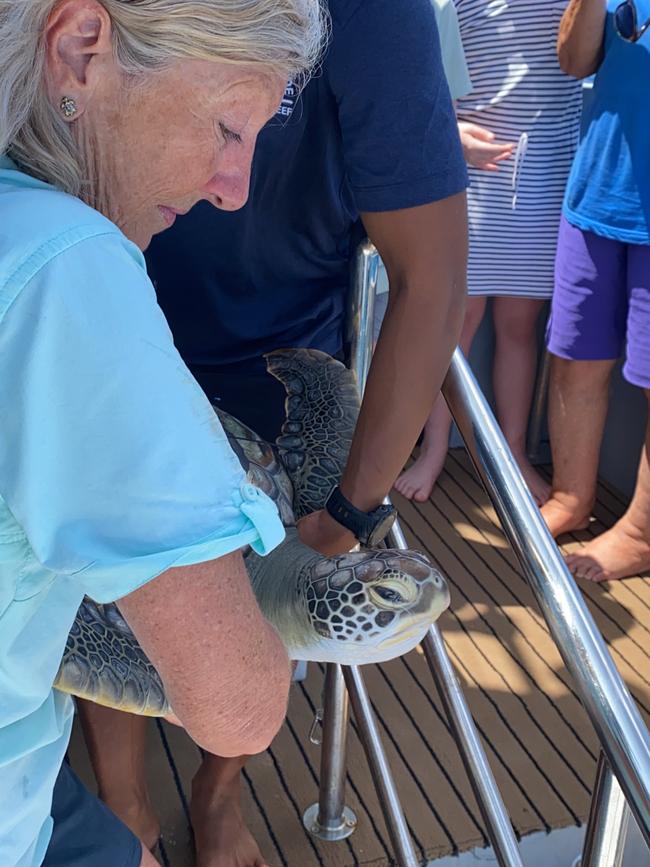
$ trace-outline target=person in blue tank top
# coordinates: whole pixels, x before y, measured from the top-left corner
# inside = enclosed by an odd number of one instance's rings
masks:
[[[556,536],[588,525],[595,500],[599,452],[607,412],[609,379],[616,361],[624,355],[623,377],[650,397],[650,35],[650,0],[572,0],[565,12],[558,45],[561,66],[578,79],[596,73],[593,90],[585,120],[585,132],[575,159],[566,192],[556,260],[556,283],[548,332],[548,348],[553,357],[550,387],[549,421],[554,470],[552,496],[542,510],[550,530]],[[626,513],[613,527],[570,556],[567,562],[574,575],[597,582],[639,574],[650,567],[650,425],[639,464],[637,485]]]
[[[148,269],[180,354],[210,399],[273,442],[284,417],[284,391],[266,372],[263,354],[280,347],[312,347],[342,358],[351,259],[359,240],[368,234],[385,262],[390,284],[390,301],[374,356],[359,421],[339,493],[358,511],[372,517],[404,466],[441,385],[460,330],[465,300],[466,234],[465,193],[467,175],[448,86],[444,74],[432,0],[328,0],[332,37],[320,71],[301,92],[289,81],[279,111],[258,137],[247,203],[234,213],[219,212],[204,201],[175,223],[163,244],[155,238],[147,252]],[[238,783],[242,761],[206,756],[195,782],[192,817],[200,867],[256,867],[265,863],[243,824],[238,805]],[[301,539],[326,554],[346,550],[356,542],[356,531],[321,511],[300,521]],[[125,768],[133,752],[113,749],[108,757],[94,756],[101,789],[124,793]],[[131,800],[124,813],[142,803],[143,783],[131,780]],[[95,719],[90,726],[110,728],[114,744],[114,723]],[[114,760],[120,753],[125,759],[121,774]],[[131,739],[139,756],[142,740]]]

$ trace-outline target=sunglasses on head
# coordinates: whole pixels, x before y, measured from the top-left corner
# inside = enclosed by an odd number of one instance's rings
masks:
[[[626,0],[616,8],[614,15],[614,26],[619,37],[628,42],[633,43],[637,42],[643,35],[650,25],[650,17],[640,28],[638,25],[638,19],[637,12],[634,0]]]

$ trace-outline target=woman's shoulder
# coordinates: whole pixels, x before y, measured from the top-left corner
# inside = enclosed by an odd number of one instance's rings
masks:
[[[106,234],[122,235],[118,227],[100,213],[79,199],[19,171],[1,170],[0,175],[0,239],[0,257],[9,238],[16,248],[32,249],[48,242],[54,242],[57,237],[75,230],[81,235]]]
[[[76,248],[79,256],[92,261],[95,268],[100,267],[102,257],[123,257],[145,267],[141,254],[115,224],[81,200],[18,172],[2,171],[0,175],[0,281],[0,293],[7,295],[12,287],[16,291],[38,271],[72,247]]]

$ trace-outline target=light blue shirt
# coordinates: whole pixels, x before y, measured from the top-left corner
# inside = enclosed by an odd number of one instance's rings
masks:
[[[650,30],[635,44],[626,43],[615,33],[612,13],[621,0],[608,0],[603,60],[599,68],[587,103],[583,137],[576,155],[568,183],[563,211],[568,221],[579,228],[612,239],[634,244],[650,244]],[[640,24],[650,17],[650,0],[635,0]]]
[[[139,250],[107,219],[83,203],[17,171],[11,162],[0,156],[0,866],[36,867],[42,863],[51,833],[50,806],[54,782],[68,742],[73,701],[52,689],[71,623],[84,594],[102,603],[124,596],[171,567],[211,560],[249,544],[262,554],[279,544],[284,534],[274,504],[247,480],[211,407],[174,348],[170,332],[158,305]]]

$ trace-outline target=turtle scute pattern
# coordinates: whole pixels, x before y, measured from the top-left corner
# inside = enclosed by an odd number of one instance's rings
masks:
[[[276,443],[282,459],[291,477],[295,492],[293,508],[296,519],[322,508],[334,484],[340,479],[347,460],[359,408],[359,394],[354,374],[341,363],[319,350],[296,349],[276,351],[265,356],[268,371],[285,386],[287,393],[286,404],[286,419]]]
[[[294,493],[292,484],[286,470],[280,461],[276,450],[245,424],[232,416],[213,406],[219,418],[232,448],[246,473],[249,482],[259,488],[276,503],[280,517],[285,527],[293,526],[295,522],[292,504]]]
[[[446,586],[443,578],[422,555],[413,551],[398,552],[387,550],[355,552],[319,562],[313,569],[311,579],[303,591],[312,626],[321,637],[346,642],[375,642],[381,639],[397,618],[411,620],[430,610],[433,599],[447,595]]]
[[[169,709],[159,675],[138,644],[115,604],[100,605],[86,597],[81,605],[68,637],[65,653],[65,666],[60,670],[56,685],[60,689],[105,705],[144,715],[164,715]]]

